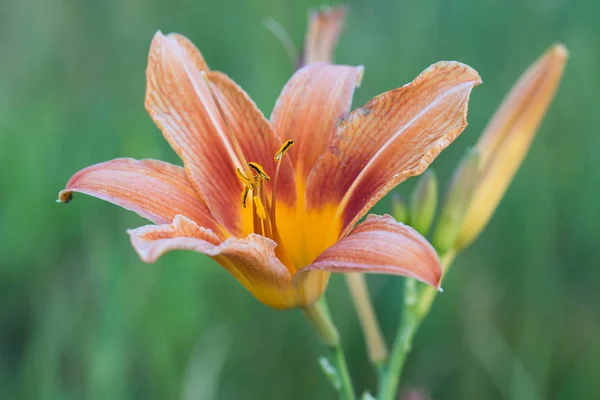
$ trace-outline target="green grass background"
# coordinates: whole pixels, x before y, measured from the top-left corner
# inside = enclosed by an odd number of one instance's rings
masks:
[[[90,164],[122,156],[179,161],[143,109],[148,44],[156,30],[182,32],[197,44],[213,68],[226,72],[246,89],[267,115],[292,70],[280,44],[261,24],[269,16],[287,28],[298,45],[303,40],[308,8],[319,6],[319,1],[0,0],[0,399],[327,399],[335,396],[317,367],[317,357],[325,352],[299,311],[274,311],[258,303],[230,276],[209,259],[192,253],[170,253],[151,266],[142,263],[131,248],[125,230],[147,223],[134,214],[86,196],[79,196],[68,206],[54,204],[55,196],[74,172]],[[417,339],[402,380],[401,391],[422,390],[435,399],[600,399],[600,252],[599,247],[600,205],[600,2],[589,0],[469,0],[399,1],[351,1],[348,22],[337,53],[338,63],[365,64],[365,78],[354,99],[357,105],[382,92],[408,82],[431,63],[448,58],[468,63],[479,71],[485,83],[472,93],[468,129],[433,165],[444,186],[464,149],[473,144],[497,105],[524,68],[555,41],[564,41],[571,55],[561,87],[529,155],[484,234],[468,251],[459,257]],[[375,389],[375,377],[367,362],[362,336],[341,277],[334,277],[326,294],[342,334],[352,375],[359,390]],[[402,279],[392,277],[368,277],[386,338],[391,341],[400,312]],[[414,184],[411,179],[397,190],[405,195]],[[386,213],[390,205],[385,199],[374,211]]]

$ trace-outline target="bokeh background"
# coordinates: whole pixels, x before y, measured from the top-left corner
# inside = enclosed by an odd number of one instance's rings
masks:
[[[333,399],[335,395],[316,365],[324,350],[299,311],[277,312],[258,303],[232,278],[209,259],[190,253],[170,253],[153,265],[142,264],[131,248],[125,230],[147,223],[134,214],[81,194],[68,206],[53,203],[57,194],[74,171],[93,163],[124,156],[179,161],[143,109],[146,55],[155,30],[183,32],[197,44],[212,67],[226,72],[239,82],[267,115],[292,69],[280,42],[262,26],[268,16],[283,24],[298,45],[302,42],[309,8],[320,6],[320,1],[0,0],[0,44],[0,399]],[[485,83],[472,94],[467,131],[432,164],[444,186],[464,149],[473,144],[497,105],[524,68],[555,41],[564,41],[571,54],[561,87],[527,159],[486,231],[457,261],[418,336],[403,377],[401,391],[419,390],[436,399],[600,399],[600,239],[600,127],[598,116],[600,104],[600,2],[557,0],[475,0],[399,1],[350,1],[350,15],[336,55],[339,63],[364,64],[367,72],[354,100],[358,106],[380,92],[406,84],[429,64],[447,58],[468,63],[479,71]],[[341,276],[333,277],[327,296],[342,334],[353,377],[359,391],[375,388],[375,377],[367,362],[362,336]],[[369,283],[387,339],[391,341],[400,313],[402,278],[369,276]],[[415,183],[411,179],[397,190],[406,195]],[[375,211],[389,211],[389,202],[383,201]]]

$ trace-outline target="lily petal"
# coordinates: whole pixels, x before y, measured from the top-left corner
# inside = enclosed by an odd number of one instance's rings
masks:
[[[284,140],[277,136],[270,123],[243,89],[225,74],[215,71],[208,72],[208,77],[214,88],[232,129],[247,160],[257,162],[267,171],[275,173],[277,164],[273,158]],[[296,189],[291,161],[288,157],[283,157],[277,191],[279,201],[283,201],[294,205],[296,198]]]
[[[306,66],[298,70],[287,83],[277,101],[271,116],[271,121],[278,135],[287,139],[291,139],[296,143],[293,150],[289,152],[295,171],[301,182],[305,182],[310,171],[320,155],[324,152],[336,133],[337,124],[346,116],[350,108],[355,87],[359,85],[362,77],[363,67],[355,67],[318,63]]]
[[[442,273],[440,260],[435,250],[424,237],[411,227],[395,221],[390,215],[381,216],[369,215],[365,221],[357,226],[348,235],[326,250],[310,265],[298,271],[294,278],[294,282],[304,279],[303,275],[317,270],[333,272],[350,273],[381,273],[408,276],[433,286],[439,288]]]
[[[129,158],[120,158],[90,166],[77,172],[68,182],[64,190],[59,193],[59,202],[69,202],[74,191],[99,198],[135,212],[142,217],[156,223],[170,223],[177,214],[181,214],[219,233],[218,225],[199,194],[195,191],[188,179],[183,168],[165,162],[154,160],[137,160]]]
[[[269,122],[244,90],[224,73],[217,71],[210,71],[201,53],[189,39],[180,34],[172,33],[168,35],[176,40],[179,45],[188,55],[195,66],[200,71],[205,71],[217,95],[233,134],[248,161],[256,161],[269,171],[275,171],[276,165],[273,157],[283,142],[275,133]],[[295,189],[292,179],[291,162],[284,160],[280,173],[283,181],[279,189],[280,199],[284,197],[286,182],[288,187]]]
[[[215,218],[233,234],[239,233],[240,207],[231,207],[237,203],[242,186],[235,174],[235,167],[244,168],[231,141],[231,137],[210,92],[209,88],[198,68],[206,64],[201,63],[197,50],[184,42],[179,35],[164,35],[159,32],[154,36],[150,50],[147,74],[146,108],[153,119],[173,148],[182,159],[190,181],[202,196]]]
[[[342,217],[342,237],[381,198],[393,188],[408,177],[420,174],[467,126],[466,115],[470,91],[482,81],[477,72],[468,66],[457,62],[441,62],[431,66],[423,72],[411,83],[376,97],[362,107],[352,112],[339,128],[339,135],[318,161],[310,175],[307,186],[307,202],[309,209],[339,204],[337,214]]]
[[[199,71],[209,71],[209,68],[203,56],[196,46],[186,37],[180,34],[176,33],[170,33],[168,36],[176,41],[183,51],[184,50],[186,52],[190,60]]]
[[[174,250],[190,250],[205,254],[214,259],[229,272],[261,302],[275,308],[290,308],[299,305],[295,293],[292,289],[290,273],[275,255],[274,250],[276,243],[269,239],[252,233],[245,239],[230,238],[222,242],[209,230],[201,227],[188,218],[178,215],[170,225],[150,225],[128,231],[133,246],[144,262],[153,263],[164,253]]]
[[[311,64],[317,62],[332,62],[333,58],[333,54],[339,38],[344,22],[346,14],[346,7],[342,6],[323,9],[310,13],[308,29],[305,39],[303,55],[303,64]]]

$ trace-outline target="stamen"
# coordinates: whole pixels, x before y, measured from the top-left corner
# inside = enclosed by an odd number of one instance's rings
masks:
[[[268,181],[272,180],[261,165],[255,162],[249,162],[248,165],[257,175],[263,178]]]
[[[245,186],[243,191],[241,195],[241,200],[243,208],[246,208],[246,205],[247,199],[250,189],[248,186]]]
[[[274,235],[272,230],[277,228],[273,226],[273,229],[271,225],[274,222],[269,220],[270,212],[270,205],[266,193],[265,185],[262,179],[259,185],[259,194],[263,207],[264,205],[266,219],[263,222],[263,228],[265,236],[274,240],[277,241]]]
[[[279,150],[274,157],[274,160],[278,162],[279,162],[285,153],[294,143],[294,141],[292,140],[286,140],[282,145]]]
[[[248,188],[252,190],[256,188],[255,187],[253,180],[249,179],[241,170],[240,168],[236,168],[236,173],[241,181],[245,184],[246,188]]]
[[[256,202],[252,202],[253,213],[252,211],[253,219],[253,229],[254,233],[261,235],[263,235],[262,222],[258,216],[257,213]]]
[[[258,216],[262,221],[266,220],[266,215],[264,207],[262,202],[259,196],[254,196],[253,198],[255,206],[256,206],[256,212]]]
[[[294,144],[294,140],[286,140],[282,145],[279,150],[274,157],[274,159],[277,163],[274,181],[273,186],[271,202],[272,207],[271,208],[271,220],[273,221],[273,225],[276,225],[276,196],[277,186],[279,178],[282,158],[289,148]]]

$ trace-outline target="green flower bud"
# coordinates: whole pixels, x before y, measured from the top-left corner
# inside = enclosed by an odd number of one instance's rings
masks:
[[[475,148],[468,150],[463,157],[452,178],[440,215],[433,237],[432,242],[438,253],[443,254],[454,247],[472,198],[477,181],[480,163],[480,152]]]
[[[391,210],[392,215],[396,221],[406,224],[409,224],[409,217],[408,208],[406,202],[402,196],[398,193],[394,192],[392,195],[392,212]]]
[[[420,233],[425,236],[430,230],[435,215],[438,202],[438,185],[436,176],[432,169],[428,169],[422,176],[410,196],[410,225]]]

